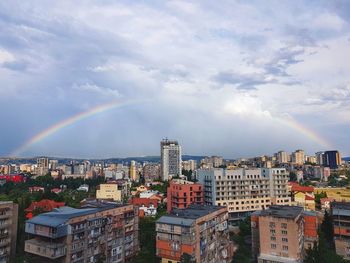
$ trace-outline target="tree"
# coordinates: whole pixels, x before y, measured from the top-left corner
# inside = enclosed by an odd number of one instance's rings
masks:
[[[296,173],[291,171],[289,177],[289,181],[294,182],[298,181],[297,180],[297,178]]]
[[[183,263],[191,263],[195,262],[193,258],[190,254],[184,253],[181,255],[180,262]]]

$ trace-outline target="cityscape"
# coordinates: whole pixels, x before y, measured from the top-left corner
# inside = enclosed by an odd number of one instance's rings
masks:
[[[350,263],[350,0],[315,1],[241,0],[203,1],[183,0],[62,0],[58,1],[36,0],[0,1],[0,198],[0,263]]]
[[[160,141],[160,157],[144,157],[140,160],[122,159],[119,163],[112,159],[91,160],[57,159],[51,157],[25,158],[0,158],[1,224],[0,259],[4,262],[226,262],[346,262],[350,259],[349,247],[350,199],[348,186],[350,182],[350,158],[343,158],[338,150],[320,151],[308,156],[301,148],[292,152],[280,151],[273,154],[250,158],[228,159],[218,156],[182,156],[182,146],[178,141],[165,138]]]

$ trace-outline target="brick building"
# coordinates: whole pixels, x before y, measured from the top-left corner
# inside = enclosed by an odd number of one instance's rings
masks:
[[[169,214],[173,208],[180,208],[178,209],[187,208],[191,204],[203,205],[204,201],[204,190],[202,184],[195,183],[188,181],[180,179],[173,179],[170,183],[167,189],[167,210]]]
[[[258,263],[299,263],[303,262],[305,252],[305,248],[312,246],[314,242],[318,240],[317,231],[318,224],[316,214],[317,213],[309,211],[305,212],[302,207],[296,206],[271,205],[268,209],[254,212],[251,217],[252,239],[252,252]]]

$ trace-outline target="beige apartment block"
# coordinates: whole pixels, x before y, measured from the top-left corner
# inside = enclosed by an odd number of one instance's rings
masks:
[[[101,184],[99,185],[99,189],[96,190],[96,198],[99,199],[103,199],[107,200],[109,199],[115,201],[122,201],[123,197],[123,192],[118,185],[119,184],[112,183],[110,184]]]
[[[284,168],[256,168],[246,169],[242,168],[228,169],[222,169],[201,169],[197,171],[197,179],[204,187],[204,200],[206,204],[213,205],[227,206],[230,216],[230,220],[232,224],[237,220],[248,215],[252,212],[268,208],[272,204],[285,204],[287,205],[291,203],[289,195],[288,184],[288,174]]]

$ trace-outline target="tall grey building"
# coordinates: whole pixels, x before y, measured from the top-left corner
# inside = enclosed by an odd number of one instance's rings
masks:
[[[177,141],[172,141],[167,139],[163,139],[160,144],[161,150],[161,175],[163,180],[168,180],[170,176],[171,177],[181,175],[181,146],[179,145]]]

